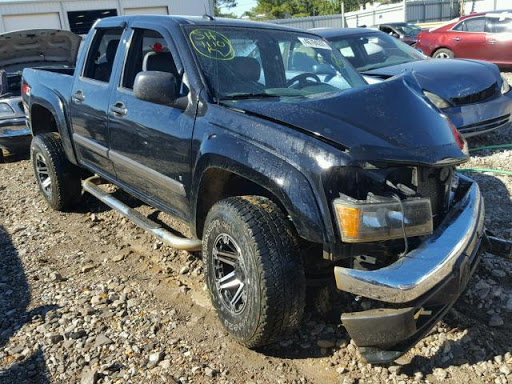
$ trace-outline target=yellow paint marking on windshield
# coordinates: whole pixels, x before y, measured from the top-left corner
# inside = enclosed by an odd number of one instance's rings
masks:
[[[213,30],[205,29],[196,29],[191,31],[189,35],[190,40],[195,50],[200,54],[211,59],[218,60],[232,60],[235,56],[235,50],[230,40],[224,35]]]

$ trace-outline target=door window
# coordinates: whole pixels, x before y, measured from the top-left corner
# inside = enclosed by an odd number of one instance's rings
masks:
[[[477,17],[473,18],[467,19],[456,25],[453,29],[453,30],[458,31],[471,32],[475,33],[476,32],[485,32],[485,17]]]
[[[508,18],[502,18],[489,17],[488,28],[490,33],[511,33],[512,31],[512,19],[507,17]]]
[[[117,50],[123,30],[122,28],[113,28],[111,29],[99,29],[97,30],[88,55],[85,66],[83,75],[84,77],[108,83],[112,72],[113,65]]]
[[[392,34],[394,31],[389,27],[385,26],[381,26],[379,29],[385,33],[388,34]]]
[[[121,83],[122,88],[133,89],[134,82],[137,74],[143,71],[158,71],[172,73],[176,78],[181,96],[187,93],[186,87],[182,85],[181,77],[177,69],[174,59],[164,38],[159,32],[147,29],[134,29],[134,33],[130,45]]]

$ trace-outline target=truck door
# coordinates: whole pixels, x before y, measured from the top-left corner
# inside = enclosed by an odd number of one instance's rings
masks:
[[[163,105],[137,99],[133,93],[133,86],[137,74],[142,71],[156,71],[169,72],[175,75],[181,96],[188,95],[188,89],[183,83],[183,72],[178,69],[182,67],[171,39],[166,30],[154,26],[138,27],[134,22],[131,32],[131,38],[123,70],[119,72],[116,89],[112,92],[109,104],[109,126],[111,138],[111,149],[110,154],[119,180],[131,189],[149,199],[182,219],[188,220],[190,215],[187,193],[191,180],[191,141],[195,113],[189,108],[185,110],[173,106]]]
[[[109,143],[108,136],[107,113],[111,87],[109,85],[116,54],[123,31],[123,27],[111,27],[107,28],[97,28],[88,46],[89,48],[84,61],[81,66],[81,73],[77,73],[72,87],[70,109],[74,141],[79,161],[89,166],[101,174],[114,177],[115,173],[113,166],[108,157]]]

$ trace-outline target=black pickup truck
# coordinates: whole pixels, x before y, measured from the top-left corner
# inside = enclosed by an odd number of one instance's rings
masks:
[[[269,24],[238,21],[162,16],[111,17],[95,23],[84,44],[74,71],[31,69],[23,70],[22,94],[32,135],[31,156],[37,181],[44,197],[53,208],[63,210],[78,202],[84,189],[175,248],[202,252],[209,295],[222,323],[233,337],[250,348],[276,341],[299,326],[304,309],[307,282],[329,281],[355,301],[370,303],[359,311],[344,311],[340,319],[368,362],[392,361],[425,335],[456,301],[475,268],[484,233],[482,199],[477,183],[457,173],[455,167],[468,159],[467,144],[450,122],[427,100],[412,73],[369,86],[337,51],[316,34]],[[193,238],[179,237],[108,194],[102,186],[110,182],[151,205],[184,221],[190,228]],[[83,181],[84,169],[95,175]]]

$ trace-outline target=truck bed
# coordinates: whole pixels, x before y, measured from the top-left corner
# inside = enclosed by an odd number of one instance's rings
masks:
[[[23,78],[31,84],[36,82],[32,80],[37,79],[37,86],[50,89],[55,92],[60,97],[65,99],[69,98],[73,82],[74,68],[50,67],[46,67],[42,68],[26,68],[23,72]]]

